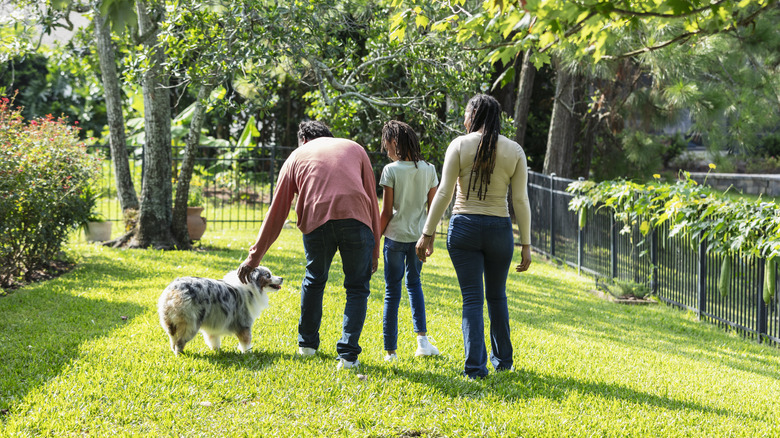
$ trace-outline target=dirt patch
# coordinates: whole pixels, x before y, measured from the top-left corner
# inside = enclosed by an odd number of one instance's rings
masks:
[[[55,260],[57,261],[52,261],[46,266],[37,270],[28,273],[24,281],[16,281],[7,286],[0,289],[0,299],[15,290],[30,284],[49,280],[60,276],[74,269],[76,265],[74,262],[65,260]]]

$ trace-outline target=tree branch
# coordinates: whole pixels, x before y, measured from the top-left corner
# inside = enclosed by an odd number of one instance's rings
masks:
[[[709,11],[713,7],[727,2],[729,0],[720,0],[703,7],[691,10],[691,11],[679,14],[669,14],[653,12],[642,12],[616,8],[611,9],[610,12],[614,12],[626,16],[647,17],[664,18],[680,18],[698,14],[704,12]]]
[[[630,57],[656,50],[658,50],[696,35],[707,35],[709,36],[734,31],[738,28],[746,25],[754,21],[756,17],[767,10],[771,7],[780,7],[779,5],[770,3],[763,7],[758,9],[751,14],[741,20],[726,28],[717,30],[709,33],[701,29],[696,31],[683,33],[672,39],[654,46],[645,47],[629,52],[614,56],[603,56],[603,59],[612,60]]]

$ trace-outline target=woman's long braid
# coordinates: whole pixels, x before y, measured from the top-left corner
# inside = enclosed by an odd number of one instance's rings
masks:
[[[466,194],[467,200],[471,191],[476,190],[478,195],[478,199],[483,200],[486,195],[490,181],[490,177],[495,167],[496,155],[496,146],[500,130],[500,105],[495,99],[487,95],[481,94],[473,97],[467,106],[471,108],[471,123],[469,127],[469,132],[474,132],[482,129],[482,134],[470,173],[470,186]]]
[[[395,141],[396,153],[401,160],[408,161],[412,161],[417,168],[417,161],[423,160],[420,146],[418,138],[415,132],[408,124],[399,121],[391,120],[384,125],[382,132],[381,150],[386,152],[388,143]]]

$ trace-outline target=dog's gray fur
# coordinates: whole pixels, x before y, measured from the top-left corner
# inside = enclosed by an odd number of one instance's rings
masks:
[[[222,336],[232,334],[238,336],[240,352],[247,352],[251,347],[251,329],[254,321],[264,309],[268,307],[268,292],[280,289],[283,282],[281,277],[273,276],[267,268],[260,266],[253,271],[247,284],[240,283],[236,271],[229,272],[222,280],[194,277],[180,277],[170,283],[162,293],[158,302],[158,311],[161,325],[169,336],[171,348],[176,355],[182,352],[186,343],[193,339],[200,329],[207,345],[216,351],[220,348]]]

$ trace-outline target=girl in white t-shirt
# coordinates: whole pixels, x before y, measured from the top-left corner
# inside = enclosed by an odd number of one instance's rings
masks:
[[[416,356],[439,355],[439,350],[428,340],[427,333],[424,297],[420,279],[422,263],[415,254],[415,245],[423,229],[427,214],[438,184],[438,178],[434,166],[422,160],[418,138],[409,125],[399,121],[389,121],[383,126],[381,148],[393,162],[384,167],[380,180],[384,190],[380,224],[382,232],[385,236],[383,252],[384,256],[384,270],[386,286],[384,302],[383,323],[384,346],[386,353],[385,360],[390,361],[397,359],[398,321],[398,312],[401,296],[402,282],[405,277],[412,314],[413,329],[417,336]]]

